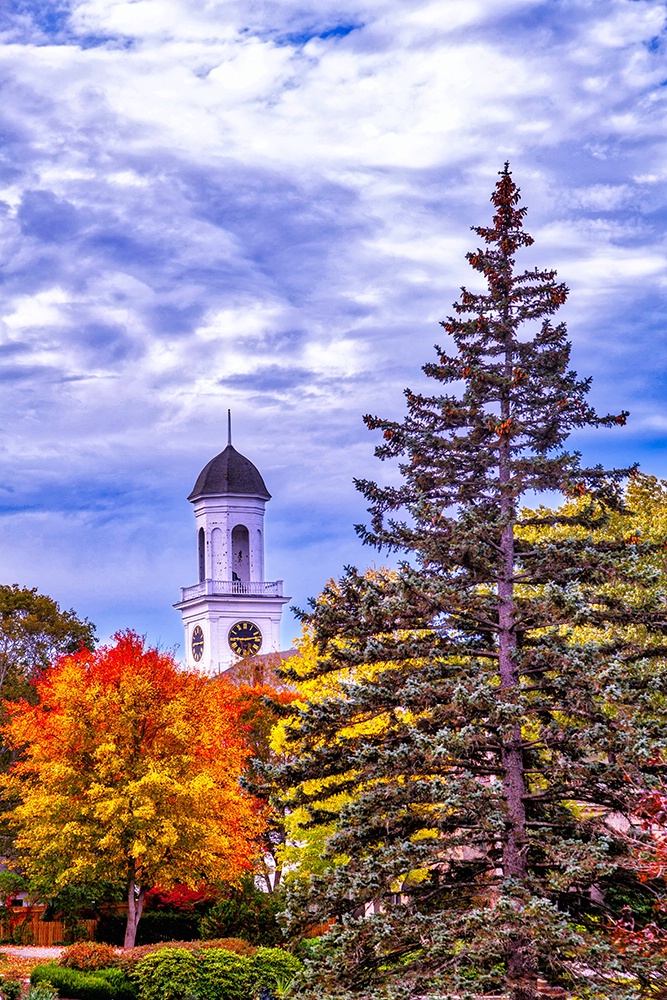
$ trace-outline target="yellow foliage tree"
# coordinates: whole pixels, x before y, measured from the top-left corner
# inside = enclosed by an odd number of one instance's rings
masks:
[[[550,542],[561,563],[575,565],[578,551],[590,538],[602,546],[623,546],[637,558],[643,567],[642,586],[633,580],[623,580],[610,574],[608,582],[601,581],[598,591],[600,604],[609,607],[620,600],[637,601],[650,585],[651,574],[656,590],[664,587],[667,568],[667,552],[664,541],[667,534],[667,481],[636,471],[630,476],[624,491],[624,507],[619,510],[604,509],[600,502],[585,492],[566,502],[555,511],[545,506],[521,512],[529,525],[517,529],[517,536],[525,542]],[[603,625],[596,625],[594,617],[573,626],[571,621],[561,634],[578,643],[589,640],[614,646],[621,640],[626,645],[625,660],[644,659],[647,649],[652,650],[652,663],[646,669],[653,669],[655,656],[662,652],[667,656],[667,648],[660,628],[653,629],[650,619],[633,621],[607,613]],[[661,624],[664,615],[661,610],[655,624]],[[554,524],[554,514],[560,523]]]
[[[250,752],[238,720],[242,708],[235,690],[224,682],[179,671],[172,656],[147,647],[134,632],[116,634],[114,644],[64,657],[36,683],[39,704],[12,704],[5,734],[9,744],[24,751],[3,782],[15,804],[10,817],[15,829],[18,859],[36,889],[47,896],[73,884],[89,884],[101,880],[125,883],[128,906],[125,948],[134,944],[146,890],[158,883],[165,888],[180,883],[193,887],[205,881],[234,881],[253,867],[264,820],[255,800],[241,789],[238,781]]]
[[[335,826],[336,815],[349,796],[338,794],[327,796],[326,781],[307,782],[304,790],[309,794],[320,792],[316,804],[298,804],[296,800],[297,789],[283,790],[281,802],[277,804],[283,815],[284,835],[275,854],[285,881],[307,877],[312,873],[321,871],[331,863],[324,855],[324,847]],[[289,679],[299,697],[290,705],[294,712],[274,725],[271,735],[271,744],[274,760],[284,761],[298,753],[298,742],[293,742],[300,723],[300,714],[307,711],[308,704],[340,692],[341,677],[333,674],[318,685],[308,679],[317,660],[317,652],[308,629],[304,626],[301,637],[294,642],[299,654],[289,660]],[[289,806],[285,809],[282,802],[288,802]]]
[[[356,796],[362,778],[352,767],[342,783],[347,786],[345,791],[340,791],[341,779],[312,779],[295,788],[283,789],[279,799],[288,806],[284,811],[284,838],[276,854],[286,881],[303,880],[346,858],[332,858],[325,850],[327,842],[333,833],[340,810]],[[308,726],[309,710],[329,699],[346,699],[346,687],[358,681],[368,681],[392,665],[385,663],[360,663],[353,668],[346,666],[330,671],[324,676],[318,674],[317,667],[319,653],[310,629],[305,623],[301,635],[294,643],[298,652],[281,672],[298,695],[291,705],[292,712],[277,723],[271,732],[271,747],[275,760],[283,762],[299,755],[299,733],[303,725]],[[385,712],[373,712],[358,716],[351,725],[344,726],[338,735],[341,746],[355,736],[376,735],[386,730],[391,721]],[[396,573],[386,568],[368,568],[363,575],[364,579],[381,588],[387,579],[395,579]],[[336,582],[330,579],[327,590],[318,597],[317,602],[326,602],[328,592],[336,589]],[[340,647],[345,648],[345,639],[341,636]]]

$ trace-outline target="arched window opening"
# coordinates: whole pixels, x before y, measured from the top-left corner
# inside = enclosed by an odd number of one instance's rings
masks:
[[[204,582],[205,578],[205,533],[203,528],[200,528],[198,534],[198,564],[199,582]]]
[[[249,533],[247,528],[243,525],[238,525],[233,528],[231,539],[232,556],[231,560],[232,578],[246,584],[250,579],[249,554]]]
[[[211,553],[211,579],[219,581],[226,579],[226,573],[224,563],[223,538],[223,531],[219,528],[213,528],[210,539]]]

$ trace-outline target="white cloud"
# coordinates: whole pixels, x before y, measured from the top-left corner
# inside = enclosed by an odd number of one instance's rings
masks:
[[[664,6],[651,0],[572,0],[554,5],[533,0],[448,0],[402,0],[321,0],[317,3],[186,0],[79,0],[54,34],[40,20],[40,5],[15,18],[0,54],[5,101],[0,112],[0,257],[3,279],[0,462],[13,491],[7,502],[6,564],[18,579],[79,597],[95,592],[95,607],[130,614],[133,604],[161,635],[179,636],[178,616],[149,592],[154,569],[175,597],[190,556],[179,548],[192,526],[185,497],[200,467],[224,442],[224,411],[233,403],[239,444],[266,474],[274,499],[269,509],[270,562],[300,604],[347,558],[364,560],[347,525],[364,511],[350,484],[353,474],[384,476],[383,466],[371,469],[372,442],[358,416],[367,409],[400,414],[402,385],[416,382],[460,284],[475,284],[463,255],[476,241],[468,227],[488,221],[494,175],[508,156],[530,209],[528,227],[538,239],[525,264],[555,265],[573,290],[567,309],[579,358],[597,375],[596,392],[645,402],[649,415],[661,410],[665,275]],[[641,446],[663,426],[642,416],[634,439]],[[34,544],[16,536],[21,524],[49,556],[40,564]],[[290,524],[298,508],[299,539]]]

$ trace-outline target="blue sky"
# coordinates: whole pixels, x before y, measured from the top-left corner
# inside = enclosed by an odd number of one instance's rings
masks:
[[[274,498],[267,507],[267,568],[300,606],[348,561],[362,566],[380,557],[358,545],[352,525],[365,517],[351,478],[390,475],[373,457],[373,436],[362,427],[363,412],[400,415],[405,385],[416,386],[460,286],[472,280],[464,255],[474,242],[469,226],[489,220],[488,200],[502,162],[508,158],[529,210],[527,227],[537,241],[522,264],[555,267],[572,292],[565,308],[577,371],[594,377],[592,399],[601,410],[631,410],[626,429],[582,434],[575,442],[587,460],[622,465],[637,461],[645,471],[667,477],[667,190],[665,5],[651,0],[319,0],[316,4],[288,0],[8,0],[0,13],[0,550],[3,580],[36,587],[96,622],[101,638],[130,625],[167,647],[181,643],[180,617],[170,606],[196,577],[194,518],[186,498],[202,466],[226,444],[226,408],[233,409],[235,445],[258,465]],[[287,615],[285,646],[298,630]]]

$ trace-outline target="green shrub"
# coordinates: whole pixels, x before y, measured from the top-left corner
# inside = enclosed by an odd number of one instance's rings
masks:
[[[195,992],[200,1000],[247,1000],[251,985],[251,959],[233,953],[223,949],[206,949],[200,953],[198,960],[198,974]]]
[[[139,946],[116,954],[116,964],[129,973],[133,971],[139,961],[147,955],[168,948],[177,948],[186,950],[197,955],[202,949],[221,948],[234,953],[250,957],[256,953],[257,949],[246,941],[238,938],[222,938],[205,941],[193,941],[183,942],[179,941],[163,942]]]
[[[303,967],[301,961],[292,954],[277,948],[250,949],[255,953],[252,957],[236,954],[227,947],[213,947],[201,945],[197,948],[160,948],[140,958],[131,974],[141,1000],[183,1000],[190,995],[200,1000],[246,1000],[264,990],[278,995]],[[123,976],[119,969],[109,969],[96,975]]]
[[[34,945],[34,933],[32,927],[24,919],[21,922],[10,928],[10,937],[11,943],[21,946],[30,945]]]
[[[13,979],[5,979],[0,976],[0,996],[5,1000],[20,1000],[22,990],[22,986],[20,981]]]
[[[65,971],[54,962],[49,962],[34,967],[30,975],[30,981],[32,985],[37,985],[43,982],[51,982],[50,973],[57,975]]]
[[[100,971],[95,974],[105,979],[111,985],[113,993],[114,1000],[137,1000],[138,994],[137,988],[130,978],[119,968],[112,968],[98,970]]]
[[[116,950],[108,944],[89,941],[75,943],[64,950],[58,961],[59,965],[83,971],[93,971],[119,965],[119,956]]]
[[[39,966],[31,973],[31,984],[36,987],[49,984],[55,988],[59,993],[75,1000],[114,1000],[112,988],[98,973],[86,973],[53,964],[43,966]]]
[[[296,944],[295,953],[302,961],[309,961],[314,962],[323,960],[330,947],[322,936],[313,936],[315,937],[303,938]]]
[[[226,950],[243,956],[250,957],[256,954],[258,948],[244,939],[231,937],[233,938],[215,938],[197,942],[198,947],[203,950],[207,950],[211,948],[217,948]]]
[[[202,939],[207,939],[234,936],[242,938],[255,945],[269,945],[280,944],[284,937],[276,916],[284,909],[285,903],[281,894],[270,894],[263,892],[256,887],[252,878],[248,877],[240,887],[229,887],[224,895],[200,921],[199,930]]]
[[[145,956],[136,965],[132,977],[137,986],[141,1000],[181,1000],[189,993],[194,992],[197,976],[197,957],[184,948],[164,948]]]
[[[25,876],[9,870],[3,869],[0,873],[0,897],[6,900],[16,896],[21,892],[28,889],[29,885]]]
[[[85,972],[52,963],[34,967],[31,977],[31,985],[36,986],[50,984],[61,994],[75,1000],[136,1000],[137,991],[134,985],[120,969],[109,969],[92,972]]]
[[[259,948],[250,962],[251,982],[251,987],[256,994],[263,989],[272,992],[284,987],[303,969],[303,964],[295,955],[278,948]]]
[[[51,984],[47,982],[44,982],[30,987],[27,996],[27,1000],[57,1000],[58,994]]]

